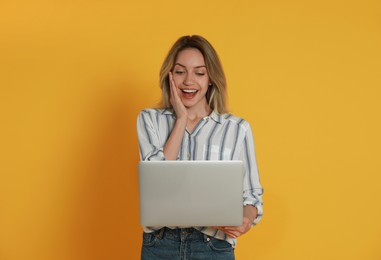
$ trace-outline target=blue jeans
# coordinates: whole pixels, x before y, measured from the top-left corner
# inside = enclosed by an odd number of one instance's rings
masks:
[[[216,239],[206,235],[193,228],[180,228],[172,230],[168,228],[163,228],[152,233],[143,233],[143,239],[141,255],[141,260],[156,260],[160,259],[167,260],[199,260],[203,259],[208,260],[218,259],[219,260],[234,260],[234,250],[231,244],[223,240]]]

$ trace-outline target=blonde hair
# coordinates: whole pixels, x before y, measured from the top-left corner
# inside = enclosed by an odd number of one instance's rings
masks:
[[[211,84],[206,94],[207,101],[212,110],[221,114],[227,113],[227,107],[226,78],[219,58],[215,50],[207,40],[201,36],[197,35],[191,36],[184,36],[178,39],[171,48],[164,61],[160,70],[160,85],[162,92],[161,108],[172,109],[172,106],[170,102],[170,96],[169,73],[173,68],[179,53],[180,52],[186,49],[193,48],[199,50],[203,55]]]

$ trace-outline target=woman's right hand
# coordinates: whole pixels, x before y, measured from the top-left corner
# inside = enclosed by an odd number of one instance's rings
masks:
[[[188,120],[188,114],[187,109],[182,102],[178,94],[176,85],[173,79],[173,75],[170,71],[169,75],[170,91],[170,101],[175,114],[176,114],[176,119],[175,124],[167,141],[163,149],[164,156],[166,160],[177,160],[178,158],[179,152],[185,131]]]
[[[176,115],[177,119],[181,119],[186,120],[188,119],[188,113],[186,108],[182,102],[181,99],[178,94],[177,89],[177,88],[173,79],[173,75],[172,72],[169,72],[169,80],[171,93],[170,91],[170,101]]]

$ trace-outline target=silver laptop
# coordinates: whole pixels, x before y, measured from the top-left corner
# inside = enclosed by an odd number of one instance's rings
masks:
[[[242,224],[243,216],[243,165],[242,161],[140,161],[138,166],[139,174],[140,216],[140,221],[143,226],[237,226]]]

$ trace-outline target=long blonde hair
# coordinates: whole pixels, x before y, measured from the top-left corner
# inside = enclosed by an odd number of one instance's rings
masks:
[[[192,36],[184,36],[178,39],[171,48],[164,61],[160,70],[160,86],[162,90],[162,98],[160,106],[166,109],[172,109],[172,106],[170,102],[170,96],[169,73],[173,68],[179,53],[180,52],[185,49],[192,48],[198,49],[203,55],[211,84],[206,94],[207,101],[212,110],[221,114],[227,113],[227,107],[226,78],[218,55],[210,43],[204,38],[198,35],[194,35]]]

